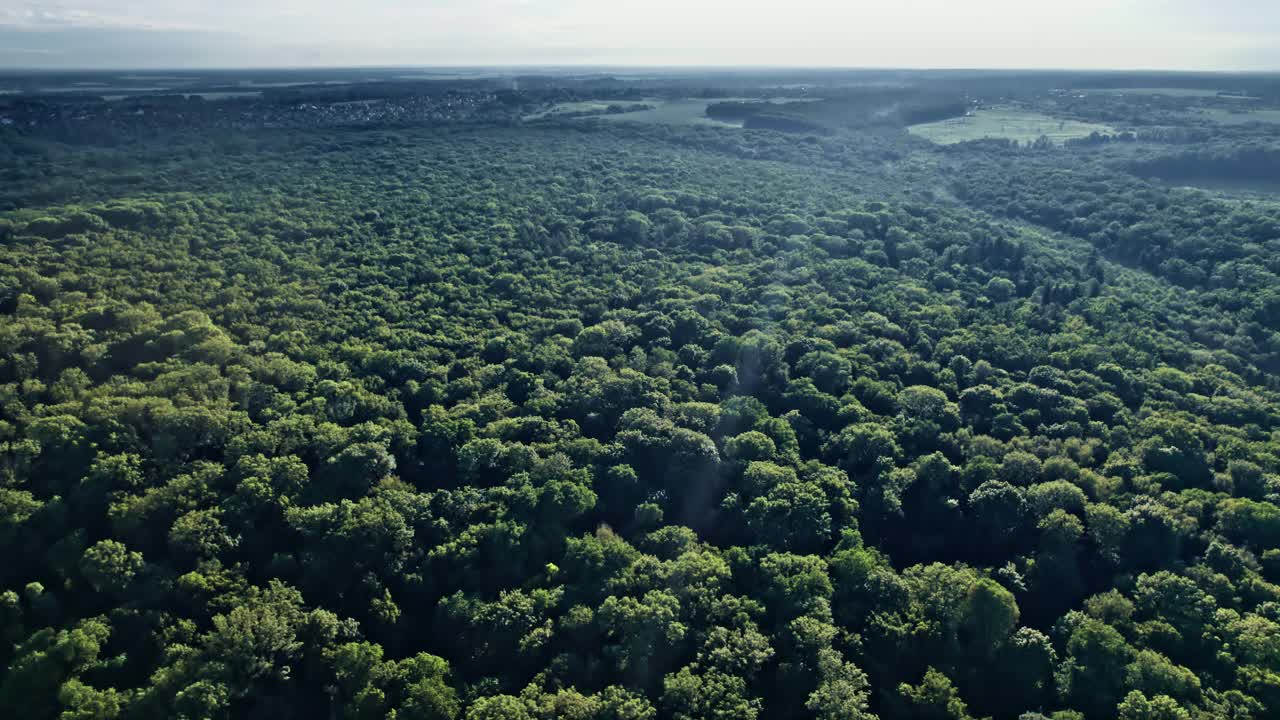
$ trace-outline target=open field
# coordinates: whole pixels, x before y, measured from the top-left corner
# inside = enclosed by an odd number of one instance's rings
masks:
[[[684,125],[695,124],[728,127],[742,127],[742,122],[730,122],[713,119],[706,116],[706,109],[710,104],[725,102],[763,102],[781,104],[816,101],[820,98],[774,98],[770,99],[754,98],[682,98],[678,99],[646,98],[639,101],[611,100],[590,100],[560,103],[546,110],[525,116],[526,121],[539,120],[572,113],[597,112],[602,113],[611,105],[637,108],[630,112],[606,115],[591,115],[592,119],[597,119],[620,122],[673,125]],[[639,109],[647,105],[649,109]]]
[[[531,114],[524,117],[525,121],[537,120],[560,115],[575,113],[604,112],[611,106],[620,106],[632,109],[637,109],[662,101],[620,101],[598,100],[586,100],[588,101],[567,102],[559,103],[548,109],[541,112]]]
[[[706,124],[727,127],[741,127],[741,123],[725,122],[708,118],[705,111],[710,103],[726,101],[722,99],[709,100],[688,98],[675,100],[658,100],[648,103],[654,105],[652,109],[622,114],[605,116],[601,118],[610,121],[673,125]]]
[[[655,107],[649,110],[602,117],[609,121],[675,125],[712,125],[724,127],[742,127],[742,121],[724,121],[707,117],[706,110],[710,104],[726,102],[744,102],[784,104],[816,101],[820,98],[712,98],[684,98],[675,100],[652,99],[644,102]]]
[[[912,126],[908,130],[937,144],[952,144],[968,141],[993,138],[1003,138],[1024,142],[1032,142],[1041,136],[1047,136],[1057,144],[1069,139],[1087,137],[1093,132],[1112,133],[1114,129],[1105,125],[1060,119],[1037,113],[1006,108],[979,109],[963,117]]]

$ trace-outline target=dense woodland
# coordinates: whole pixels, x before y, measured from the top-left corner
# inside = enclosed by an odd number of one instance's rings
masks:
[[[955,106],[956,83],[889,118],[844,90],[773,114],[807,124],[774,129],[625,124],[578,118],[521,124],[517,110],[584,94],[625,99],[625,89],[544,79],[506,97],[491,93],[441,122],[191,131],[153,121],[87,120],[78,140],[64,111],[39,110],[56,121],[0,127],[0,717],[43,719],[211,718],[700,720],[787,719],[1259,720],[1280,715],[1280,209],[1273,196],[1176,187],[1166,176],[1277,180],[1275,125],[1136,127],[1129,142],[932,145],[901,130],[911,113]],[[975,77],[965,103],[985,92],[1061,108],[1044,79]]]

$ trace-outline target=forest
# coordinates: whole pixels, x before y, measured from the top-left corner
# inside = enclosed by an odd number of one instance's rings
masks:
[[[33,80],[0,99],[0,718],[48,719],[621,720],[1261,720],[1280,716],[1280,123],[1280,77],[1016,73],[762,73],[554,76],[336,83],[321,73],[250,96],[219,97],[236,79],[121,98],[37,90],[75,77]],[[991,109],[1057,129],[1070,121],[1112,128],[1066,141],[1004,137]],[[975,136],[941,144],[907,131],[936,121]],[[1182,87],[1180,95],[1118,89]]]

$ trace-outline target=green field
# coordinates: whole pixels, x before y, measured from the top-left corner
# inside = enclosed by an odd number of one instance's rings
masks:
[[[1093,132],[1114,133],[1114,129],[1105,125],[1060,119],[1038,113],[1002,108],[977,110],[963,117],[912,126],[908,130],[937,144],[950,144],[981,139],[1002,138],[1031,143],[1041,136],[1047,136],[1057,144],[1069,139],[1087,137]]]
[[[705,116],[709,104],[725,102],[765,102],[779,104],[815,101],[819,98],[776,98],[770,99],[738,98],[684,98],[676,99],[646,98],[640,101],[594,100],[559,103],[548,109],[523,117],[527,121],[546,119],[573,113],[603,113],[611,104],[637,108],[630,112],[606,115],[591,115],[592,119],[598,119],[610,121],[668,125],[712,125],[724,127],[741,127],[742,123],[716,120]],[[647,105],[649,109],[639,109]]]
[[[611,105],[616,105],[631,108],[639,108],[662,101],[620,101],[598,100],[580,101],[558,103],[546,110],[528,115],[523,118],[527,121],[536,120],[562,115],[577,113],[604,113]]]
[[[739,98],[685,98],[673,100],[647,100],[646,103],[655,106],[649,110],[609,116],[602,119],[614,121],[672,125],[711,125],[725,127],[742,127],[742,121],[722,121],[707,117],[706,112],[708,106],[715,103],[732,102],[770,103],[779,105],[816,101],[820,98]]]
[[[525,117],[526,121],[539,120],[580,113],[601,113],[590,117],[594,119],[675,125],[692,124],[712,124],[726,126],[731,124],[712,120],[706,117],[706,108],[712,102],[721,102],[721,100],[691,99],[666,100],[658,98],[647,98],[641,101],[591,100],[559,103],[548,109]],[[618,105],[633,109],[628,113],[606,115],[602,114],[612,105]]]
[[[659,100],[651,102],[654,107],[648,110],[602,117],[608,121],[672,125],[700,124],[727,127],[741,127],[741,123],[732,123],[711,119],[706,116],[706,109],[711,103],[727,101],[721,99],[711,100],[690,98],[673,100]]]

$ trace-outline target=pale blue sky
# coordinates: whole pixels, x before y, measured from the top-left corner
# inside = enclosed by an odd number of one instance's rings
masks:
[[[215,67],[273,66],[551,64],[666,65],[746,65],[880,67],[1122,68],[1280,70],[1280,2],[1269,0],[625,0],[169,0],[0,0],[0,66]]]

